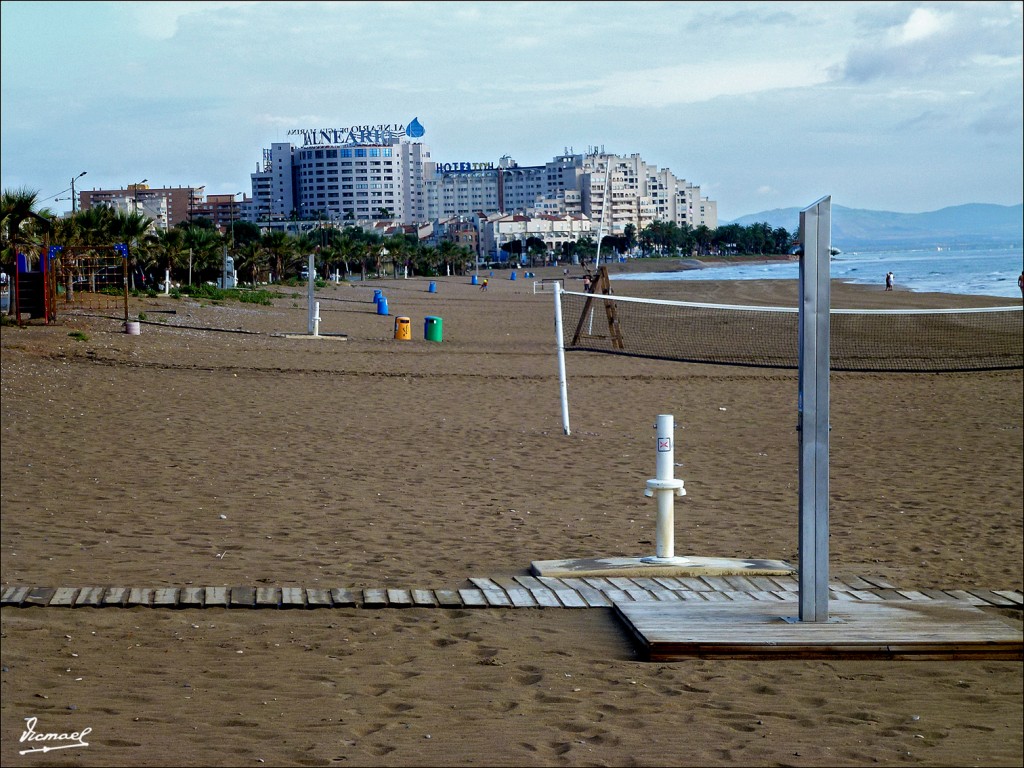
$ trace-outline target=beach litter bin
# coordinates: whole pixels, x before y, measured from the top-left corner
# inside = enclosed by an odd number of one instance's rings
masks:
[[[387,298],[382,295],[377,299],[376,310],[377,314],[386,316],[389,315]]]
[[[436,291],[436,282],[431,281],[428,288],[428,292],[433,293],[437,292]]]
[[[478,285],[478,275],[474,274],[472,277],[471,281],[471,285]]]
[[[518,278],[517,277],[516,271],[512,271],[510,275],[510,280],[514,281]]]
[[[427,316],[425,319],[424,336],[425,340],[430,341],[441,342],[443,334],[443,321],[441,317],[435,316]]]
[[[372,301],[373,303],[377,303],[383,294],[381,289],[375,289]]]
[[[409,317],[396,317],[395,326],[394,338],[398,340],[411,340],[411,322]]]

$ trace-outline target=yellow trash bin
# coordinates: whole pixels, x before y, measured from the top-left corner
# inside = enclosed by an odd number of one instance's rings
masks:
[[[411,340],[411,322],[409,317],[396,317],[395,326],[394,338],[400,340]]]

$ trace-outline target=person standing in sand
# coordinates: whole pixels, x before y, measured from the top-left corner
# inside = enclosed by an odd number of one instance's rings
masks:
[[[890,271],[886,273],[885,284],[885,291],[892,291],[894,282],[894,273]]]
[[[487,290],[488,282],[488,278],[484,277],[481,284],[481,288],[482,292]]]

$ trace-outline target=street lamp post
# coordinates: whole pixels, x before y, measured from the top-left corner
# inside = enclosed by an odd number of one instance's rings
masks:
[[[234,261],[233,256],[235,249],[234,229],[236,198],[239,194],[244,196],[243,192],[233,193],[229,209],[230,233],[230,256],[229,253],[229,247],[225,245],[223,254],[221,286],[222,289],[234,288],[236,283]]]
[[[235,198],[239,195],[242,195],[244,200],[244,192],[239,192],[234,194],[233,192],[230,210],[231,243],[232,252],[234,252],[235,247],[234,234],[234,225],[236,209],[236,202]]]
[[[79,174],[71,179],[70,184],[71,188],[72,210],[72,214],[75,214],[77,210],[77,199],[75,189],[75,183],[77,179],[85,175],[88,172],[84,171]]]
[[[133,185],[133,212],[138,214],[139,210],[139,186],[148,182],[148,179],[143,179],[142,181],[138,182]]]
[[[134,271],[132,268],[131,260],[126,258],[125,262],[125,266],[127,273],[125,282],[126,288],[126,319],[127,317],[127,289],[130,283],[131,290],[135,290],[134,277]],[[148,178],[138,182],[133,185],[133,212],[138,214],[139,210],[139,187],[143,184],[147,184]]]

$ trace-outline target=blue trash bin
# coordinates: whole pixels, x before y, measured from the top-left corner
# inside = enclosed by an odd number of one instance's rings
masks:
[[[376,310],[377,314],[386,316],[389,314],[387,298],[382,295],[377,299]]]
[[[436,291],[436,283],[432,281],[432,282],[429,283],[428,292],[435,293]]]
[[[474,274],[472,277],[471,281],[471,285],[478,285],[478,275]]]
[[[515,281],[517,278],[516,272],[514,271],[512,271],[510,275],[510,280]]]
[[[373,303],[377,303],[383,294],[381,289],[375,289],[374,294],[372,300]]]

